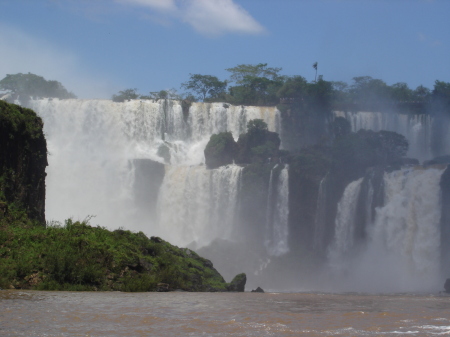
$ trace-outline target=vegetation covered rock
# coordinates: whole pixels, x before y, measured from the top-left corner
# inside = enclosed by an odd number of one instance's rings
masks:
[[[240,135],[237,143],[238,149],[238,153],[236,159],[236,163],[261,163],[269,161],[275,161],[279,156],[279,149],[281,141],[277,133],[268,131],[267,124],[261,119],[255,119],[248,122],[247,127],[247,133],[242,134]]]
[[[247,278],[245,273],[241,273],[241,274],[236,275],[227,287],[229,291],[240,292],[244,292],[245,290],[245,286]]]
[[[212,262],[199,256],[194,251],[176,247],[157,237],[148,238],[142,232],[136,233],[121,229],[110,231],[104,228],[90,226],[87,221],[80,222],[66,221],[64,225],[52,224],[45,227],[32,225],[24,214],[17,213],[3,219],[0,223],[1,244],[0,249],[0,287],[11,288],[47,290],[108,290],[131,291],[155,291],[159,282],[168,284],[170,290],[201,291],[227,291],[227,285],[222,277],[213,267]]]
[[[45,220],[45,169],[47,165],[47,152],[46,141],[43,132],[43,121],[31,110],[0,100],[0,219],[8,214],[12,208],[24,209],[30,218],[38,220],[43,224]]]
[[[205,163],[209,169],[213,169],[225,165],[231,164],[236,156],[237,152],[237,144],[234,139],[231,132],[224,132],[212,135],[204,151],[205,159]]]

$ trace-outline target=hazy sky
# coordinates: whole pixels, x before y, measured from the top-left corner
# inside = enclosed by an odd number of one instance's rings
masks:
[[[284,75],[301,75],[310,81],[314,79],[313,63],[318,61],[318,72],[325,80],[350,82],[353,77],[367,75],[384,80],[390,85],[399,82],[406,82],[412,89],[422,84],[432,89],[435,79],[450,82],[450,0],[158,0],[0,0],[0,79],[9,74],[33,72],[50,80],[57,80],[81,98],[108,98],[119,90],[136,87],[141,94],[173,88],[180,90],[180,84],[189,79],[189,73],[216,75],[223,81],[230,75],[225,69],[241,64],[267,63],[273,67],[282,67]]]

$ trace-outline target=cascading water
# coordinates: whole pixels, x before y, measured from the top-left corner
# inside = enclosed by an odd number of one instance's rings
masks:
[[[238,196],[242,171],[242,167],[231,165],[208,171],[204,166],[166,166],[167,171],[160,192],[157,207],[159,214],[160,231],[163,237],[170,237],[174,243],[183,246],[194,243],[196,247],[204,246],[216,238],[233,239],[233,231],[236,220],[236,212],[238,205]]]
[[[317,251],[322,251],[324,247],[324,240],[326,221],[326,207],[327,187],[326,189],[328,175],[326,175],[320,182],[317,201],[315,218],[314,231],[314,235],[313,248]]]
[[[430,115],[414,115],[393,113],[373,112],[350,112],[334,111],[334,117],[344,117],[350,122],[352,131],[356,132],[361,129],[366,129],[374,131],[386,130],[396,132],[403,135],[408,141],[409,145],[408,156],[412,158],[416,158],[420,161],[431,159],[432,155],[431,142],[433,119]],[[450,151],[450,145],[442,152]]]
[[[266,213],[266,226],[265,245],[269,256],[281,256],[285,254],[289,251],[288,240],[289,230],[288,226],[289,208],[288,170],[288,164],[279,172],[277,179],[274,179],[274,172],[278,166],[277,164],[271,171],[270,176]]]
[[[215,236],[228,238],[232,235],[241,168],[234,165],[213,170],[205,170],[203,151],[212,133],[231,131],[236,140],[246,129],[247,122],[256,118],[264,119],[270,131],[280,132],[280,113],[275,107],[238,107],[220,103],[192,103],[188,114],[184,113],[182,105],[177,101],[132,100],[118,104],[109,100],[74,100],[44,99],[30,101],[30,106],[42,117],[49,150],[49,166],[47,170],[47,219],[61,221],[69,217],[82,218],[95,214],[95,223],[111,228],[122,227],[133,230],[141,230],[152,235],[161,235],[176,244],[185,245],[195,241],[200,245],[209,243]],[[167,164],[158,199],[159,214],[150,214],[141,210],[145,205],[136,202],[135,171],[144,169],[152,165],[136,164],[135,159],[147,159]]]
[[[384,206],[377,208],[374,223],[366,223],[367,243],[362,246],[355,247],[353,210],[357,204],[362,178],[348,185],[340,202],[336,225],[336,234],[334,243],[329,254],[329,260],[335,273],[334,277],[341,277],[346,290],[395,291],[426,291],[440,288],[440,222],[441,212],[439,183],[443,168],[431,168],[426,169],[419,168],[408,168],[384,174]]]
[[[355,227],[356,210],[358,198],[360,191],[363,178],[357,179],[359,180],[354,181],[347,186],[341,199],[338,204],[337,214],[335,224],[335,239],[329,251],[329,259],[332,269],[342,270],[347,260],[347,256],[354,245]]]

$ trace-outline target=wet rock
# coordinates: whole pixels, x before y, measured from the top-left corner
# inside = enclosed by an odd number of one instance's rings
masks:
[[[264,290],[262,288],[258,287],[256,289],[251,291],[251,292],[264,293]]]
[[[450,293],[450,278],[449,278],[447,279],[446,280],[446,281],[444,285],[445,292]]]
[[[245,292],[246,276],[245,272],[240,274],[236,275],[230,283],[227,288],[228,291],[241,292]]]

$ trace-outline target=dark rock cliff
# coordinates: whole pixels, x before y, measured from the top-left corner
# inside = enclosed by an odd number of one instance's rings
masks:
[[[17,207],[25,210],[29,217],[40,222],[45,223],[45,169],[47,165],[47,148],[43,130],[43,122],[32,110],[4,102],[0,100],[0,216],[5,215],[10,207]]]

